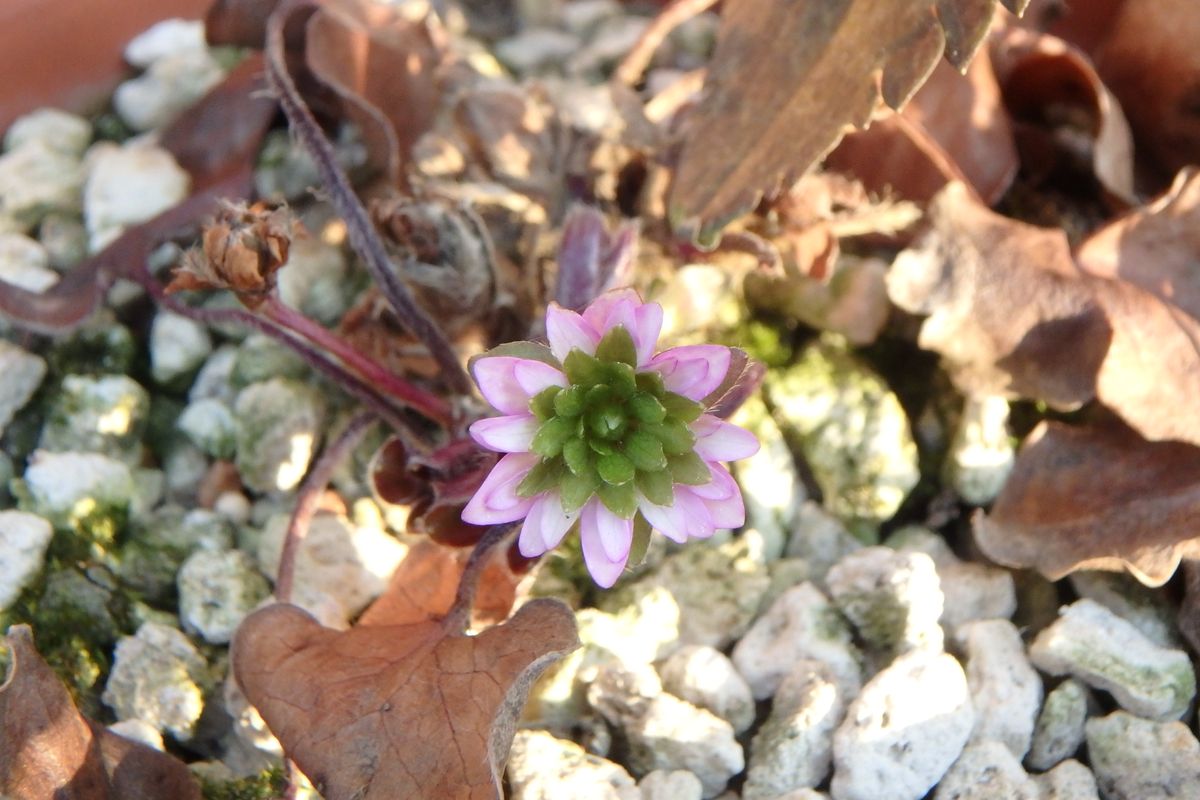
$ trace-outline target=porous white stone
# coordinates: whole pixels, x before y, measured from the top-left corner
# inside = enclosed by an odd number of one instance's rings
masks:
[[[852,525],[871,527],[892,516],[919,479],[916,448],[904,410],[883,379],[848,352],[845,342],[829,334],[804,350],[795,365],[767,373],[765,387],[781,426],[794,432],[832,513]]]
[[[42,245],[37,241],[27,236],[16,233],[0,233],[0,279],[30,292],[42,293],[59,282],[60,276],[49,268],[49,257]]]
[[[989,503],[996,498],[1004,484],[1015,460],[1014,444],[1007,428],[1009,409],[1008,400],[997,395],[965,399],[961,419],[947,454],[946,471],[948,482],[968,504],[981,505]]]
[[[231,406],[236,399],[237,388],[232,382],[239,350],[236,345],[224,344],[212,351],[198,371],[188,392],[188,401],[193,402],[206,399],[219,400]]]
[[[748,523],[768,536],[774,535],[786,540],[800,520],[801,505],[806,497],[806,491],[798,474],[794,457],[777,425],[760,397],[756,394],[739,408],[731,421],[755,433],[761,446],[754,455],[734,463],[732,467],[742,489]]]
[[[702,798],[712,798],[724,790],[729,780],[744,769],[744,754],[728,722],[669,694],[662,694],[648,702],[643,713],[629,722],[625,730],[630,749],[629,762],[634,774],[645,774],[657,770],[686,770],[692,772],[702,783]]]
[[[7,609],[20,595],[23,590],[36,578],[43,568],[46,550],[52,537],[53,529],[49,522],[36,515],[16,510],[0,510],[0,611]]]
[[[807,660],[796,663],[773,697],[770,716],[756,734],[751,745],[747,776],[742,792],[743,800],[771,800],[790,791],[818,786],[828,774],[832,757],[832,736],[845,714],[846,702],[829,668],[820,662]]]
[[[925,795],[942,777],[966,746],[975,719],[965,675],[957,661],[951,656],[918,650],[902,655],[872,678],[850,704],[845,719],[834,735],[834,775],[830,790],[834,800],[917,800]]]
[[[175,52],[155,60],[143,74],[119,85],[113,95],[113,106],[123,121],[136,131],[146,131],[163,127],[202,97],[223,78],[224,71],[206,49],[194,49]]]
[[[1092,718],[1086,722],[1086,735],[1089,758],[1101,793],[1105,800],[1172,800],[1200,797],[1200,743],[1187,726],[1180,722],[1156,722],[1140,718],[1121,710],[1102,718]]]
[[[232,458],[236,449],[236,422],[229,406],[222,401],[212,397],[190,402],[179,417],[176,424],[192,443],[213,458],[226,460]]]
[[[10,152],[33,142],[38,142],[50,148],[79,158],[90,143],[93,128],[86,119],[59,109],[41,108],[15,119],[4,135],[4,149]]]
[[[142,451],[141,441],[150,407],[150,396],[142,386],[126,375],[68,375],[63,378],[60,389],[52,398],[39,444],[43,450],[57,452],[92,452],[105,453],[135,467],[141,460]]]
[[[883,664],[898,654],[918,649],[940,651],[943,647],[943,633],[938,621],[943,612],[943,598],[933,560],[923,553],[902,553],[886,547],[869,547],[847,555],[827,572],[826,581],[830,595],[836,605],[855,627],[868,649]]]
[[[81,207],[81,192],[84,181],[84,172],[78,156],[55,148],[43,141],[34,140],[0,155],[0,232],[29,232],[49,213],[77,214]]]
[[[267,581],[256,569],[250,556],[239,550],[222,551],[200,550],[189,556],[180,569],[177,579],[179,598],[179,614],[185,630],[213,644],[227,644],[240,623],[269,592]]]
[[[732,660],[749,685],[755,698],[761,700],[772,696],[795,662],[806,657],[823,662],[832,669],[845,696],[853,696],[861,684],[860,656],[853,644],[849,627],[832,603],[812,584],[806,582],[788,590],[758,619],[733,650]]]
[[[130,719],[116,722],[108,726],[108,730],[123,737],[160,751],[164,751],[164,743],[160,731],[150,724],[140,719]]]
[[[181,315],[161,310],[155,317],[151,329],[149,345],[152,375],[159,384],[167,384],[198,369],[212,352],[212,340],[205,326]]]
[[[186,20],[178,18],[159,21],[129,41],[123,53],[125,61],[135,67],[145,69],[157,61],[178,53],[188,51],[204,50],[206,46],[204,23],[198,20]]]
[[[248,386],[240,392],[234,406],[236,425],[236,464],[243,482],[249,488],[258,492],[286,492],[295,488],[304,476],[322,435],[325,416],[324,404],[318,393],[308,385],[292,380],[275,378]]]
[[[1031,745],[1025,760],[1030,768],[1042,771],[1047,770],[1076,753],[1084,741],[1084,727],[1087,716],[1088,692],[1082,683],[1069,677],[1048,693],[1036,722]]]
[[[46,362],[39,356],[28,352],[4,339],[0,339],[0,375],[4,376],[0,383],[0,434],[2,434],[14,415],[24,407],[38,389],[46,373]]]
[[[353,282],[347,282],[347,261],[341,248],[327,243],[315,237],[294,240],[289,248],[287,263],[278,273],[277,291],[282,302],[327,325],[335,324],[349,307],[355,288]]]
[[[136,492],[132,473],[126,464],[99,454],[91,453],[55,453],[35,451],[23,476],[24,485],[29,495],[30,510],[44,517],[57,526],[69,526],[81,516],[95,514],[109,508],[122,512],[127,509]]]
[[[181,740],[190,739],[203,708],[204,689],[209,682],[206,662],[186,636],[179,630],[148,621],[139,628],[136,635],[123,637],[116,645],[113,665],[102,699],[114,712],[119,720],[140,719],[161,732],[166,732]]]
[[[68,272],[85,259],[88,252],[88,238],[86,228],[80,218],[57,213],[46,215],[38,228],[38,241],[46,253],[50,267],[60,273]]]
[[[1060,610],[1060,618],[1039,634],[1029,649],[1031,659],[1038,668],[1052,675],[1072,675],[1092,687],[1110,692],[1121,707],[1142,716],[1158,719],[1177,719],[1185,713],[1195,694],[1196,680],[1190,659],[1184,651],[1160,647],[1143,635],[1135,626],[1094,601],[1082,599]]]
[[[338,601],[348,617],[355,615],[386,588],[389,579],[407,552],[407,547],[380,529],[354,526],[347,518],[331,514],[319,514],[311,521],[309,529],[296,554],[294,579],[297,586],[308,586],[321,591]],[[272,518],[264,530],[258,544],[257,555],[262,572],[269,576],[277,575],[281,551],[288,520],[288,516],[281,515]]]
[[[796,518],[784,553],[785,557],[802,558],[808,563],[811,579],[819,587],[825,586],[825,578],[830,568],[845,556],[862,548],[863,544],[853,537],[839,520],[814,501],[803,501],[796,512]]]
[[[1070,574],[1069,579],[1072,587],[1080,597],[1095,601],[1131,623],[1148,638],[1159,646],[1180,649],[1182,645],[1175,623],[1175,612],[1161,591],[1153,590],[1143,585],[1129,574],[1099,571],[1081,571]]]
[[[702,800],[703,787],[699,779],[692,773],[685,770],[666,771],[662,770],[655,770],[644,776],[637,784],[643,800]]]
[[[1062,762],[1047,772],[1033,777],[1041,792],[1041,800],[1099,800],[1099,792],[1095,776],[1088,768],[1076,760],[1071,759]]]
[[[190,178],[169,152],[159,147],[142,142],[132,142],[122,146],[106,143],[95,144],[87,154],[88,175],[83,193],[83,210],[92,252],[98,251],[116,239],[126,227],[143,222],[176,205],[188,195]]]
[[[508,761],[507,774],[512,790],[512,800],[561,800],[565,798],[586,798],[590,800],[639,800],[642,796],[630,774],[620,765],[586,752],[578,745],[568,740],[558,739],[548,732],[535,730],[519,730],[515,735]]]
[[[750,727],[755,717],[755,703],[749,687],[728,657],[716,649],[706,646],[686,646],[673,654],[658,668],[664,688],[673,695],[704,709],[729,722],[736,733],[742,733]]]
[[[1040,791],[1035,781],[1025,772],[1016,756],[1002,743],[990,740],[982,740],[968,745],[943,777],[931,800],[1041,800]]]
[[[966,674],[976,714],[976,722],[971,741],[994,741],[1006,746],[1018,762],[1029,750],[1043,691],[1041,679],[1028,660],[1019,630],[1008,620],[996,619],[966,623],[958,629],[957,639],[966,656]]]
[[[601,609],[612,610],[627,605],[638,596],[659,587],[667,588],[680,608],[679,643],[724,648],[747,630],[758,611],[761,598],[769,585],[769,578],[760,548],[748,537],[739,537],[725,542],[696,543],[666,557],[657,570],[601,600]]]

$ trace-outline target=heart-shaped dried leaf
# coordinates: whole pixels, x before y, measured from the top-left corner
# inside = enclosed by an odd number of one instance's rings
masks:
[[[233,643],[232,662],[239,684],[292,758],[327,800],[380,800],[398,798],[497,800],[500,796],[500,778],[514,731],[515,719],[534,680],[545,668],[578,645],[573,613],[557,600],[538,599],[526,604],[508,621],[470,637],[441,619],[398,625],[357,627],[343,632],[327,629],[295,606],[276,604],[255,612],[242,623]]]
[[[61,682],[35,649],[29,626],[17,625],[10,629],[6,638],[11,656],[9,675],[0,689],[0,795],[13,800],[112,800],[199,800],[201,791],[185,765],[173,757],[117,735],[81,716]]]
[[[994,214],[974,201],[964,187],[955,183],[942,192],[929,207],[932,230],[919,245],[899,255],[888,278],[889,295],[902,309],[930,315],[921,328],[919,345],[940,353],[957,385],[970,394],[1006,393],[1043,400],[1058,407],[1073,408],[1096,397],[1148,439],[1200,442],[1200,351],[1200,324],[1175,306],[1130,283],[1103,279],[1083,272],[1073,263],[1063,231],[1037,228]]]
[[[867,124],[880,96],[891,108],[899,109],[926,78],[944,52],[954,66],[964,68],[989,27],[995,6],[993,0],[939,0],[930,3],[907,0],[734,0],[725,4],[716,46],[707,77],[705,97],[691,120],[668,201],[674,228],[694,238],[710,241],[725,222],[753,207],[764,192],[771,192],[793,181],[838,142],[847,127]],[[1022,11],[1027,0],[1003,0],[1012,11]]]
[[[1028,438],[1000,495],[990,513],[974,519],[975,538],[986,555],[997,562],[1016,567],[1034,567],[1052,581],[1078,569],[1127,569],[1146,585],[1159,586],[1173,575],[1182,557],[1200,557],[1200,448],[1173,442],[1148,442],[1123,425],[1074,427],[1058,423],[1043,423]]]

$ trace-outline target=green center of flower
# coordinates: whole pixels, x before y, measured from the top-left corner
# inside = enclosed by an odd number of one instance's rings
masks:
[[[658,372],[636,372],[636,350],[631,334],[622,326],[615,327],[600,341],[594,357],[574,348],[562,362],[569,386],[547,388],[532,399],[530,407],[539,424],[531,449],[542,458],[517,488],[517,494],[527,498],[558,487],[565,512],[577,511],[595,494],[613,514],[629,519],[636,513],[638,490],[653,504],[669,506],[674,502],[673,484],[702,485],[711,479],[707,464],[693,451],[695,437],[688,425],[703,413],[702,405],[667,390]]]

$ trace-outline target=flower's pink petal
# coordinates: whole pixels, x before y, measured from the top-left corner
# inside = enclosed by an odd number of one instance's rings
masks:
[[[687,486],[676,486],[675,493],[676,501],[675,505],[679,507],[686,523],[688,537],[709,539],[714,533],[716,528],[706,503]]]
[[[714,462],[707,463],[712,479],[709,483],[690,487],[693,493],[705,500],[723,500],[729,498],[740,490],[728,470]]]
[[[614,306],[619,303],[627,301],[636,305],[641,303],[641,299],[635,290],[628,288],[622,288],[602,294],[592,301],[583,312],[582,316],[597,332],[601,332]]]
[[[542,535],[542,517],[547,504],[545,495],[535,498],[522,525],[517,544],[520,554],[527,558],[535,558],[540,556],[550,549],[546,544]]]
[[[637,362],[639,367],[643,366],[652,358],[663,323],[663,309],[661,305],[653,302],[643,304],[635,310],[634,328],[630,331],[634,341],[637,354]]]
[[[675,504],[669,507],[653,504],[642,496],[639,500],[639,509],[651,527],[676,542],[682,544],[686,542],[688,537],[686,521],[683,516],[683,508]]]
[[[481,419],[470,425],[469,432],[473,439],[484,448],[497,452],[507,453],[528,452],[539,423],[531,414],[524,414]]]
[[[590,355],[594,354],[600,337],[595,327],[577,313],[552,302],[546,311],[546,329],[552,354],[561,361],[565,359],[572,349],[577,348]]]
[[[513,521],[523,518],[531,508],[535,498],[521,498],[516,493],[516,487],[539,460],[539,456],[532,453],[512,453],[501,458],[463,510],[462,519],[470,524],[487,525]]]
[[[601,502],[586,504],[582,512],[581,525],[583,530],[591,530],[599,541],[607,557],[612,560],[627,558],[631,546],[633,526],[631,519],[624,519],[614,514]]]
[[[718,345],[686,345],[668,349],[651,358],[647,366],[661,373],[667,389],[696,401],[701,400],[718,387],[724,379],[729,368],[731,357],[729,348]]]
[[[561,496],[557,490],[552,490],[544,495],[547,502],[541,518],[541,535],[548,551],[557,546],[580,515],[580,511],[576,510],[569,513],[563,510]]]
[[[729,461],[749,457],[759,450],[759,443],[755,435],[747,430],[706,413],[689,425],[696,437],[695,452],[707,461]]]
[[[566,376],[561,370],[551,365],[538,361],[519,358],[518,363],[514,365],[514,375],[516,381],[523,391],[531,398],[547,388],[553,386],[566,387],[568,383]]]
[[[731,496],[723,499],[702,499],[713,524],[716,528],[740,528],[745,522],[745,511],[741,492],[736,488]]]
[[[580,538],[585,564],[596,583],[603,588],[610,588],[619,577],[628,558],[629,550],[627,545],[624,553],[617,558],[610,557],[601,539],[600,531],[594,523],[595,509],[603,505],[598,499],[594,498],[584,507],[581,518]]]

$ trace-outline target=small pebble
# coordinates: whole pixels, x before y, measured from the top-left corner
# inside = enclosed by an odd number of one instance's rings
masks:
[[[1043,693],[1041,678],[1029,662],[1019,631],[1011,622],[997,619],[966,623],[958,629],[958,641],[966,655],[966,674],[977,718],[971,740],[998,742],[1008,748],[1018,762],[1029,750]]]
[[[1030,658],[1038,668],[1052,675],[1072,675],[1092,687],[1110,692],[1122,707],[1136,714],[1155,719],[1178,719],[1186,712],[1196,693],[1196,679],[1190,659],[1184,651],[1160,647],[1143,635],[1135,626],[1094,601],[1083,599],[1061,609],[1059,619],[1040,633],[1029,648]]]
[[[206,49],[205,30],[203,21],[174,18],[158,22],[129,41],[123,53],[125,61],[137,68],[146,69],[155,62],[181,52],[202,50]]]
[[[2,434],[17,412],[26,405],[40,386],[47,370],[46,363],[40,356],[30,353],[16,345],[0,338],[0,375],[5,376],[0,382],[0,434]]]
[[[79,159],[87,147],[92,137],[92,125],[82,117],[55,108],[41,108],[20,117],[11,124],[4,136],[4,150],[13,151],[35,142]]]
[[[152,375],[158,384],[169,385],[192,374],[202,365],[211,353],[213,348],[212,339],[204,326],[190,319],[168,311],[160,311],[155,317],[151,330],[149,345]]]
[[[1044,774],[1035,776],[1034,779],[1042,793],[1041,800],[1099,800],[1099,792],[1095,776],[1090,770],[1078,761],[1071,759],[1062,762]]]
[[[88,175],[83,194],[84,217],[90,238],[89,247],[94,254],[115,240],[128,226],[143,222],[176,205],[187,196],[191,178],[176,162],[169,152],[159,147],[143,143],[132,142],[123,146],[102,142],[92,147],[87,154]]]
[[[990,740],[983,740],[968,745],[942,779],[933,795],[932,800],[1041,800],[1040,791],[1035,781],[1027,774],[1009,748],[1002,743]]]
[[[728,657],[716,649],[705,646],[686,646],[672,655],[658,668],[664,688],[673,695],[704,709],[729,722],[738,735],[747,730],[755,720],[755,703],[749,687]]]
[[[507,773],[512,792],[512,800],[562,800],[566,798],[586,798],[590,800],[641,800],[642,796],[630,774],[620,765],[586,752],[574,742],[557,738],[548,732],[535,730],[520,730],[515,734],[507,766]]]
[[[666,771],[662,770],[655,770],[644,776],[637,784],[643,800],[702,800],[703,787],[699,779],[692,773],[685,770]]]
[[[253,610],[269,592],[267,581],[255,568],[250,556],[238,550],[221,551],[201,550],[194,553],[182,564],[177,577],[179,597],[179,615],[185,629],[212,644],[228,644],[241,620]]]
[[[1033,769],[1041,771],[1047,770],[1076,753],[1084,741],[1088,702],[1088,692],[1083,683],[1069,677],[1048,693],[1036,723],[1030,749],[1025,762]]]
[[[25,588],[37,578],[43,568],[46,550],[53,535],[53,529],[49,522],[36,515],[20,511],[5,510],[0,512],[0,612],[4,611],[15,602]]]
[[[117,643],[113,665],[102,699],[114,712],[119,720],[140,719],[159,731],[169,733],[177,739],[186,740],[191,737],[202,712],[204,689],[209,682],[205,660],[183,633],[176,629],[149,622],[142,625],[135,636],[124,637]]]
[[[1122,711],[1117,711],[1105,717],[1089,719],[1086,725],[1086,737],[1089,756],[1101,794],[1107,800],[1175,800],[1200,797],[1200,743],[1186,725],[1178,721],[1159,722],[1143,719]]]

